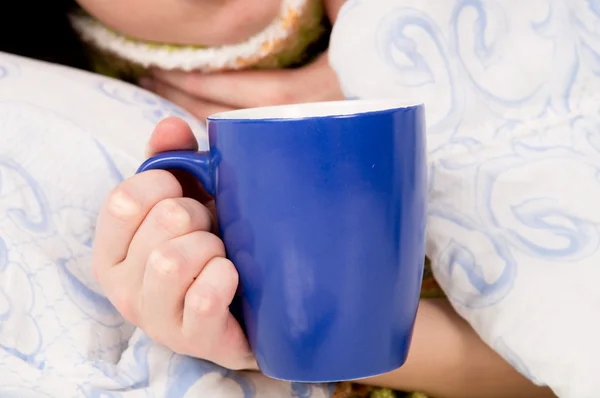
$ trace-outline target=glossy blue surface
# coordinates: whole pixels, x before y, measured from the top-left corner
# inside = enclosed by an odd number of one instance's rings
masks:
[[[423,266],[426,201],[426,161],[423,106],[416,106],[347,115],[290,119],[209,119],[210,153],[168,152],[148,160],[139,171],[157,168],[186,170],[193,173],[215,197],[220,228],[229,256],[239,271],[242,288],[244,318],[250,342],[262,372],[273,378],[307,382],[335,381],[361,378],[386,372],[400,367],[406,359],[418,303]]]

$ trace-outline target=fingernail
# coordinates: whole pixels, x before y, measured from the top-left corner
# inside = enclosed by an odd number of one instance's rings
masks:
[[[147,77],[143,77],[139,79],[139,85],[144,88],[150,91],[152,91],[153,90],[155,85],[153,80],[150,78]]]
[[[140,211],[140,207],[138,203],[131,198],[130,196],[119,190],[112,194],[109,204],[110,209],[113,214],[122,217],[128,217],[132,216],[136,214]]]

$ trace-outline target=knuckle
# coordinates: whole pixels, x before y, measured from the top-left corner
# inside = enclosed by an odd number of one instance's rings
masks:
[[[167,199],[164,199],[155,206],[154,211],[157,222],[165,228],[175,233],[190,230],[192,223],[192,216],[187,208],[183,205],[181,200],[174,198]]]
[[[185,267],[187,262],[184,256],[178,251],[166,245],[165,246],[155,249],[149,254],[148,261],[148,266],[155,270],[155,271],[161,275],[173,277],[180,274],[181,270]]]
[[[109,194],[107,200],[107,210],[115,218],[123,220],[127,220],[136,215],[141,211],[141,203],[129,192],[123,183],[112,190]]]
[[[209,317],[219,312],[222,306],[219,293],[211,286],[203,286],[202,288],[188,294],[185,304],[193,316],[200,318]]]

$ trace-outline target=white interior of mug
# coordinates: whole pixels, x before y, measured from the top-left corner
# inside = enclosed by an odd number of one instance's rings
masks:
[[[379,100],[356,100],[334,101],[284,105],[244,109],[217,113],[208,117],[209,120],[248,120],[271,119],[298,119],[319,117],[340,116],[347,116],[357,114],[362,114],[418,106],[418,103],[397,99],[383,99]]]

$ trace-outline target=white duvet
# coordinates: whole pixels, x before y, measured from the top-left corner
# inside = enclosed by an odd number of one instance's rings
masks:
[[[600,153],[600,2],[591,0],[507,0],[501,1],[455,0],[350,0],[342,9],[331,40],[330,59],[348,97],[403,97],[427,103],[430,180],[427,249],[438,279],[455,307],[490,345],[528,377],[538,383],[550,385],[560,397],[600,398],[597,364],[600,352]],[[208,363],[174,355],[123,321],[92,281],[89,268],[90,246],[96,212],[109,189],[133,172],[142,159],[146,140],[156,122],[168,114],[188,118],[205,146],[203,127],[176,107],[130,85],[0,53],[0,397],[97,397],[316,398],[329,396],[330,388],[277,382],[255,374],[229,372]]]
[[[457,310],[493,348],[531,380],[548,385],[561,397],[600,398],[600,206],[600,0],[350,0],[343,8],[331,40],[330,59],[348,97],[402,97],[425,102],[427,111],[430,182],[427,253],[432,260],[435,275]]]
[[[91,277],[90,258],[95,220],[100,205],[109,190],[124,178],[133,174],[143,158],[146,142],[155,124],[165,116],[175,115],[187,118],[206,147],[206,141],[202,125],[169,103],[132,86],[93,75],[28,60],[0,53],[0,398],[26,398],[41,397],[63,398],[74,397],[117,398],[154,397],[177,398],[324,398],[330,395],[330,386],[312,386],[274,381],[258,374],[228,371],[206,362],[176,355],[152,341],[125,321],[103,296]]]

